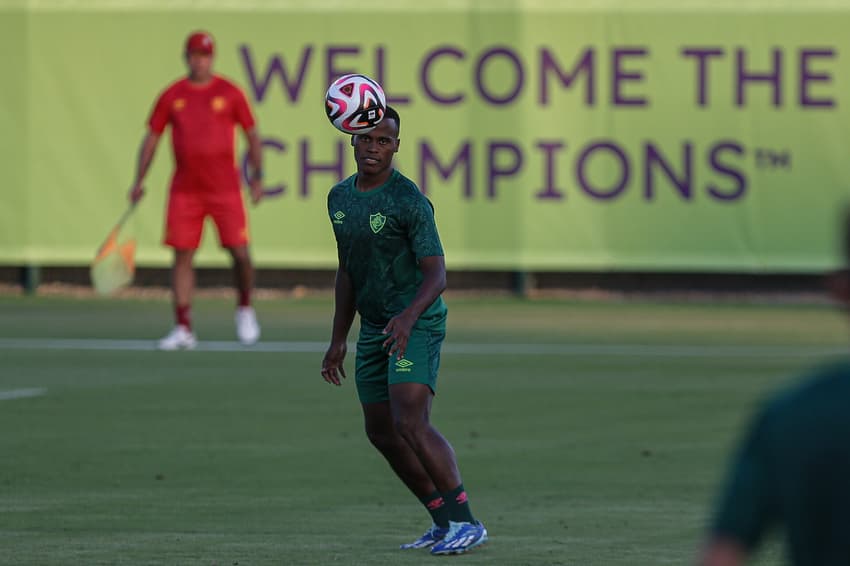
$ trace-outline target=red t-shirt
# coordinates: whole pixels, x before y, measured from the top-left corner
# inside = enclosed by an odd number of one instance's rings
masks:
[[[195,85],[185,78],[177,81],[164,90],[156,102],[148,121],[151,131],[162,135],[167,125],[171,123],[171,134],[176,166],[170,190],[177,192],[214,192],[240,189],[239,175],[235,164],[234,127],[237,123],[246,131],[254,127],[255,121],[245,96],[237,86],[216,74],[210,83],[201,86]]]

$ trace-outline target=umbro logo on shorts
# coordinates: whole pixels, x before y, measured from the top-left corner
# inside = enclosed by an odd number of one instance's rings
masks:
[[[402,358],[395,363],[396,368],[395,372],[408,372],[412,371],[411,368],[415,364],[409,360]]]

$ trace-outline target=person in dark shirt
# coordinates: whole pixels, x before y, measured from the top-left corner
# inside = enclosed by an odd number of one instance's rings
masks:
[[[473,517],[452,446],[430,423],[431,404],[435,393],[441,346],[445,335],[447,309],[441,295],[446,285],[444,253],[435,223],[433,206],[413,182],[393,168],[393,155],[398,151],[400,120],[398,113],[389,106],[383,119],[373,131],[351,137],[358,172],[333,187],[328,195],[328,212],[338,247],[338,265],[335,288],[335,307],[331,343],[323,359],[321,374],[329,384],[340,385],[345,373],[343,367],[348,334],[357,311],[361,316],[355,368],[355,382],[364,414],[366,434],[405,485],[420,499],[434,522],[422,537],[400,548],[431,548],[431,554],[459,554],[488,541],[486,528]]]
[[[771,528],[783,529],[788,558],[793,566],[850,566],[850,360],[838,360],[814,369],[799,382],[784,389],[767,400],[756,413],[731,464],[725,486],[719,495],[707,543],[699,559],[700,566],[737,566],[745,563]],[[833,275],[830,281],[833,294],[845,308],[850,307],[850,271],[844,270]],[[843,229],[845,259],[850,266],[850,215],[845,215]]]

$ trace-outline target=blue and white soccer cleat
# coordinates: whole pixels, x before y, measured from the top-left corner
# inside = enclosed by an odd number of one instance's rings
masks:
[[[488,537],[487,531],[482,523],[478,522],[474,523],[464,522],[450,522],[449,531],[442,540],[433,545],[430,552],[435,555],[461,554],[488,541]]]
[[[449,528],[440,528],[435,524],[432,525],[423,535],[413,542],[401,545],[400,549],[413,549],[426,548],[431,546],[443,539],[449,531]]]

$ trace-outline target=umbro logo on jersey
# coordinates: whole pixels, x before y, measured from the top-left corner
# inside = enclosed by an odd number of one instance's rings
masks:
[[[396,368],[395,372],[408,372],[412,371],[411,368],[415,364],[406,358],[402,358],[395,363]]]
[[[369,220],[370,227],[375,234],[379,233],[386,223],[387,217],[378,212],[370,215]]]
[[[342,222],[345,217],[345,213],[340,210],[338,210],[332,215],[333,219],[332,222],[335,224],[341,224],[344,222]]]

